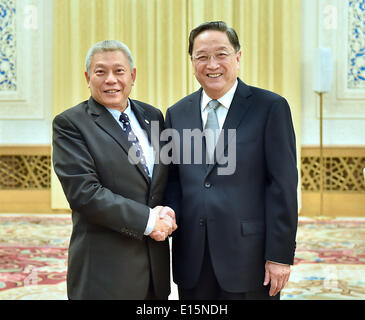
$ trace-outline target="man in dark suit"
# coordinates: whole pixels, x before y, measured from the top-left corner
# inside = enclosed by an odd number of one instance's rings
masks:
[[[203,88],[181,100],[167,110],[165,126],[177,131],[170,142],[174,160],[171,164],[165,198],[166,204],[174,209],[179,228],[173,235],[172,257],[173,261],[173,277],[178,286],[180,299],[280,299],[280,291],[287,283],[294,258],[297,223],[297,176],[295,138],[289,105],[284,98],[272,92],[246,85],[238,77],[239,64],[241,56],[240,45],[236,32],[221,21],[205,23],[192,30],[189,39],[189,51],[196,78]],[[193,135],[193,140],[185,141],[187,128],[195,132],[204,130],[204,135]],[[201,144],[203,153],[197,156]],[[218,140],[212,132],[220,133]],[[192,158],[182,156],[190,153]]]
[[[110,40],[98,43],[89,49],[86,59],[86,79],[92,95],[89,99],[55,117],[53,124],[53,161],[54,167],[72,211],[73,228],[69,247],[67,285],[69,299],[167,299],[170,292],[170,272],[169,245],[166,236],[176,229],[173,210],[167,207],[157,206],[162,203],[164,190],[167,179],[167,168],[155,158],[155,148],[160,148],[152,142],[157,140],[151,137],[151,126],[154,121],[163,129],[163,117],[160,111],[145,103],[128,98],[136,76],[132,56],[127,46],[118,41]]]

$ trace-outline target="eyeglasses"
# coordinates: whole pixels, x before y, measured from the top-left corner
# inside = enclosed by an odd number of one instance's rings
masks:
[[[208,63],[211,57],[214,57],[215,61],[220,62],[222,62],[226,60],[230,55],[234,54],[234,52],[230,52],[220,51],[218,52],[213,53],[215,54],[210,55],[203,53],[196,56],[192,56],[192,60],[196,61],[199,63]]]

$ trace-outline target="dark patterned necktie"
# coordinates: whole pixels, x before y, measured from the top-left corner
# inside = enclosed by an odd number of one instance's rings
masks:
[[[120,116],[119,120],[122,124],[122,128],[123,130],[126,134],[128,138],[128,142],[129,140],[135,148],[136,150],[136,156],[139,158],[142,165],[147,175],[150,176],[149,171],[147,166],[145,157],[141,146],[139,142],[138,138],[134,133],[131,127],[129,118],[127,114],[122,112]]]

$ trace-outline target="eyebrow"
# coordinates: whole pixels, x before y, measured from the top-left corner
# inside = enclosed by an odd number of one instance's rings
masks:
[[[97,63],[94,68],[103,67],[107,66],[106,64],[102,63]],[[117,64],[113,64],[112,67],[121,67],[125,68],[126,67],[122,64],[116,63]]]
[[[224,50],[228,50],[229,48],[225,46],[220,46],[222,47],[218,47],[215,51],[215,52],[217,51]],[[196,54],[207,53],[207,51],[203,50],[199,50],[201,51],[197,51]]]

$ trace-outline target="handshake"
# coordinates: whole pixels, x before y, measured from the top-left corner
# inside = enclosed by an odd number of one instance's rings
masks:
[[[157,215],[154,229],[153,230],[149,235],[150,237],[156,241],[164,241],[167,237],[169,235],[177,229],[175,214],[174,210],[169,207],[156,206],[156,207],[152,209],[152,212]]]

